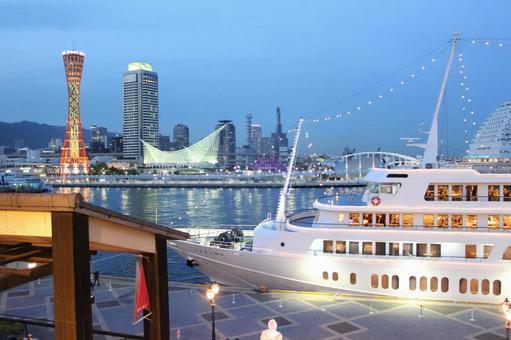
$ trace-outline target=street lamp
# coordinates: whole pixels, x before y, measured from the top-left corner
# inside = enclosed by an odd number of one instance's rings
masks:
[[[211,340],[216,340],[215,325],[215,297],[219,292],[219,285],[216,283],[212,283],[207,290],[206,295],[210,303],[212,311],[212,319],[211,317],[212,325],[212,333]]]
[[[503,311],[505,316],[506,321],[505,325],[506,331],[506,339],[509,340],[509,337],[511,325],[511,304],[508,298],[506,298],[503,303],[502,306]]]

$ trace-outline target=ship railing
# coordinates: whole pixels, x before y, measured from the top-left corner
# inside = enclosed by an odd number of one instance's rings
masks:
[[[321,250],[309,248],[307,253],[308,255],[317,256],[339,257],[360,258],[364,258],[369,259],[373,258],[382,259],[409,260],[423,260],[446,261],[454,261],[473,262],[477,263],[482,262],[488,258],[482,257],[473,257],[469,258],[462,256],[424,256],[408,255],[410,256],[402,255],[392,255],[388,254],[384,255],[366,254],[337,253],[326,253]]]
[[[424,195],[424,201],[429,202],[435,201],[446,202],[471,202],[469,201],[476,202],[511,202],[511,194],[499,195],[479,195],[475,196],[459,195]]]
[[[367,203],[362,201],[363,195],[362,193],[354,192],[352,193],[343,193],[331,195],[322,196],[316,199],[318,202],[324,204],[340,206],[367,206]]]

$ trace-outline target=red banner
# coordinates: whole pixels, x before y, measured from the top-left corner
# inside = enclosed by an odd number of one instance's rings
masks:
[[[150,312],[150,301],[146,282],[143,264],[142,263],[142,257],[139,257],[136,262],[136,270],[135,289],[134,312],[134,322],[136,323],[142,319],[138,320],[136,319],[142,311],[146,310]]]

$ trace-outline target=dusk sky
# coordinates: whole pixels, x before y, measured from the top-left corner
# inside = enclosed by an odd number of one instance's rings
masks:
[[[308,119],[304,128],[311,138],[302,145],[312,143],[311,151],[340,154],[346,145],[360,151],[381,149],[415,154],[416,150],[405,148],[399,138],[418,136],[421,122],[429,127],[448,53],[439,54],[456,31],[465,39],[460,45],[471,106],[478,124],[496,107],[511,98],[511,26],[509,22],[510,1],[296,1],[164,1],[160,2],[104,1],[34,1],[0,0],[0,121],[12,122],[26,120],[64,126],[67,113],[67,92],[61,51],[74,48],[86,53],[81,96],[82,123],[86,128],[95,123],[117,132],[122,132],[122,75],[131,61],[144,61],[152,64],[159,76],[160,134],[170,135],[173,124],[182,123],[189,125],[192,143],[211,132],[219,119],[233,119],[237,128],[239,145],[246,143],[244,115],[251,111],[256,123],[262,124],[264,136],[274,130],[275,106],[281,106],[284,129],[294,127],[299,115]],[[442,129],[451,154],[463,152],[464,127],[461,98],[459,64],[455,63],[444,107],[448,129]],[[347,117],[311,124],[310,119],[321,118],[353,110],[360,105],[361,110]],[[483,41],[471,44],[473,38],[501,39],[502,47],[492,40],[487,47]],[[396,89],[394,93],[378,99],[392,87]]]

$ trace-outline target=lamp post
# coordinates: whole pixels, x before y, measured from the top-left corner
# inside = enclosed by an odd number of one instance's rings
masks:
[[[219,286],[217,283],[213,283],[207,290],[206,294],[211,306],[212,312],[212,319],[211,317],[212,323],[212,331],[211,340],[216,340],[215,323],[215,296],[218,294],[219,290]]]
[[[508,298],[506,298],[503,303],[502,306],[503,311],[505,316],[505,323],[506,335],[506,339],[509,340],[510,331],[511,325],[511,304]]]

